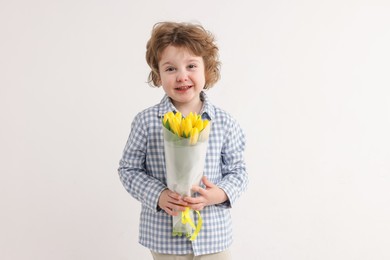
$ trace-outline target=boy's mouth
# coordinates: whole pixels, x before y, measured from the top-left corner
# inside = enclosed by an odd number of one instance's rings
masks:
[[[190,85],[188,86],[184,86],[176,87],[175,90],[180,91],[185,91],[191,88],[193,86]]]

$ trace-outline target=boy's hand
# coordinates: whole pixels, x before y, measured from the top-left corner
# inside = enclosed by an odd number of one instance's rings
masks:
[[[208,180],[206,176],[202,176],[202,182],[206,187],[205,189],[195,184],[192,188],[192,192],[196,192],[200,195],[199,196],[194,198],[190,197],[186,197],[185,196],[184,201],[188,203],[187,206],[194,210],[202,210],[205,206],[219,204],[225,202],[228,198],[225,192],[217,186]]]
[[[187,204],[179,194],[172,191],[168,189],[165,189],[161,194],[159,198],[158,205],[158,206],[171,216],[177,216],[180,211],[184,211]]]

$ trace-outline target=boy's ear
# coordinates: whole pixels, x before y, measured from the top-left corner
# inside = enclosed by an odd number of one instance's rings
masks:
[[[158,73],[155,73],[155,82],[157,86],[161,86],[162,84],[160,76]]]
[[[161,80],[160,79],[156,79],[156,86],[159,87],[162,85],[161,82]]]

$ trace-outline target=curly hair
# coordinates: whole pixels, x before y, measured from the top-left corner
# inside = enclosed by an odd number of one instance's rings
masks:
[[[202,57],[205,65],[205,84],[204,89],[210,89],[220,78],[220,60],[219,62],[218,48],[215,42],[214,36],[200,25],[188,23],[162,22],[154,25],[151,36],[146,45],[146,60],[151,70],[148,77],[148,82],[150,86],[160,87],[160,73],[158,64],[161,58],[161,55],[167,46],[183,47],[196,56]]]

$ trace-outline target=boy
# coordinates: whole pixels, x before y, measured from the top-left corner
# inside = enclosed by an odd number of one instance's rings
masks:
[[[155,87],[161,86],[166,94],[160,103],[141,112],[134,118],[130,135],[123,154],[118,171],[122,182],[127,191],[142,204],[139,232],[139,242],[151,250],[154,259],[231,259],[228,249],[232,242],[232,225],[229,209],[246,188],[248,180],[243,156],[245,145],[244,135],[238,123],[227,113],[211,104],[204,91],[214,85],[219,79],[218,49],[214,42],[214,37],[201,26],[192,24],[167,22],[156,24],[153,28],[151,37],[147,44],[146,60],[151,69],[148,82]],[[164,154],[164,146],[161,121],[163,115],[169,111],[180,112],[185,116],[191,112],[199,114],[212,122],[206,158],[202,185],[195,185],[191,191],[198,193],[196,197],[183,197],[167,188]],[[195,241],[190,241],[185,237],[172,236],[172,217],[177,215],[187,207],[195,210],[201,210],[203,219],[202,229]]]

